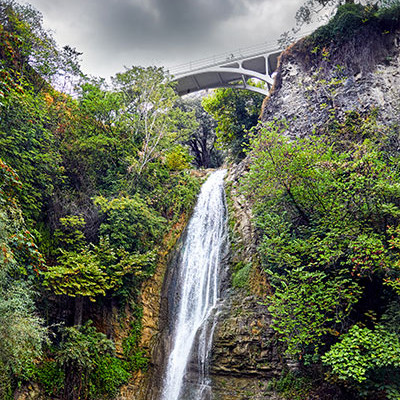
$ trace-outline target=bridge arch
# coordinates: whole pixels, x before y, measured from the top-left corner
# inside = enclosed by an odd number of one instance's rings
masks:
[[[173,79],[176,83],[176,90],[179,95],[183,95],[206,89],[226,87],[245,89],[266,95],[273,83],[273,74],[277,67],[277,61],[281,51],[275,43],[274,46],[268,46],[264,44],[241,50],[236,52],[188,63],[174,68],[169,71]],[[253,86],[247,83],[249,79],[256,79],[266,83],[266,87],[262,88]]]

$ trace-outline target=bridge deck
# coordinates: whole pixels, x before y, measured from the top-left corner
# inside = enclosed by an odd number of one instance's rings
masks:
[[[201,90],[222,87],[233,87],[251,90],[264,94],[268,94],[269,88],[273,82],[272,74],[277,69],[277,61],[282,49],[280,49],[277,40],[275,40],[225,53],[215,56],[205,58],[176,66],[169,69],[169,73],[177,84],[176,89],[179,95],[183,95]],[[252,78],[266,83],[265,89],[253,87],[245,83]],[[294,39],[296,40],[307,35],[303,33]],[[243,84],[237,84],[240,80]]]

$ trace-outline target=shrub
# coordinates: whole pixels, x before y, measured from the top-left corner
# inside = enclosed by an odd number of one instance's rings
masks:
[[[386,392],[388,399],[398,399],[400,394],[400,379],[395,380],[395,376],[400,377],[400,342],[399,338],[396,334],[389,332],[382,326],[377,326],[372,330],[368,328],[355,325],[347,333],[342,335],[339,342],[332,346],[330,350],[322,356],[323,363],[330,367],[330,376],[348,384],[355,388],[362,394],[367,394],[372,391],[381,391]]]

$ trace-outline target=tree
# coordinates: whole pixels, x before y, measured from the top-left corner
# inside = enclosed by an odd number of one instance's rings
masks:
[[[105,296],[108,291],[115,291],[123,285],[123,280],[126,275],[134,275],[139,282],[152,271],[155,258],[155,254],[151,251],[141,254],[126,251],[123,247],[126,240],[135,240],[124,237],[124,232],[119,233],[115,239],[108,231],[118,232],[117,227],[122,229],[118,222],[123,222],[123,217],[116,221],[115,227],[105,224],[104,232],[108,236],[100,238],[98,245],[85,243],[82,231],[85,223],[82,217],[71,216],[61,219],[62,229],[56,233],[61,246],[56,265],[48,266],[43,273],[45,286],[58,295],[65,295],[75,299],[74,325],[81,325],[83,318],[83,310],[86,299],[95,302],[100,296]],[[141,235],[147,235],[144,231]],[[103,202],[108,203],[104,198]],[[126,228],[129,229],[129,223]]]
[[[195,123],[193,112],[184,112],[176,106],[178,98],[168,77],[161,68],[151,67],[146,68],[132,67],[122,73],[118,73],[113,81],[115,87],[122,97],[123,124],[130,135],[131,140],[138,148],[137,157],[131,159],[130,170],[136,172],[139,176],[149,163],[179,142],[184,142]]]
[[[217,136],[217,143],[220,148],[231,152],[233,159],[238,160],[244,158],[244,149],[248,143],[248,131],[257,124],[259,115],[261,111],[261,107],[264,96],[260,94],[251,92],[246,90],[240,90],[229,88],[215,90],[211,95],[203,99],[202,104],[204,108],[217,122],[217,126],[216,130]]]
[[[186,109],[190,109],[194,110],[196,119],[198,123],[198,127],[190,132],[188,142],[191,152],[194,157],[194,163],[198,168],[203,167],[205,168],[216,167],[220,165],[222,161],[222,153],[215,148],[215,143],[217,138],[216,133],[216,129],[217,123],[210,114],[205,111],[201,104],[201,100],[197,98],[193,99],[182,100],[182,106]]]

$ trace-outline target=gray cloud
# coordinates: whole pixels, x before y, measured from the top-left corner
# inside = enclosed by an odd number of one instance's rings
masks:
[[[120,0],[36,0],[31,0],[30,3],[43,13],[45,25],[55,31],[55,38],[61,46],[68,44],[83,52],[85,72],[96,75],[109,76],[122,69],[123,65],[174,64],[179,63],[248,45],[257,44],[271,37],[275,37],[292,26],[294,13],[303,0]]]

